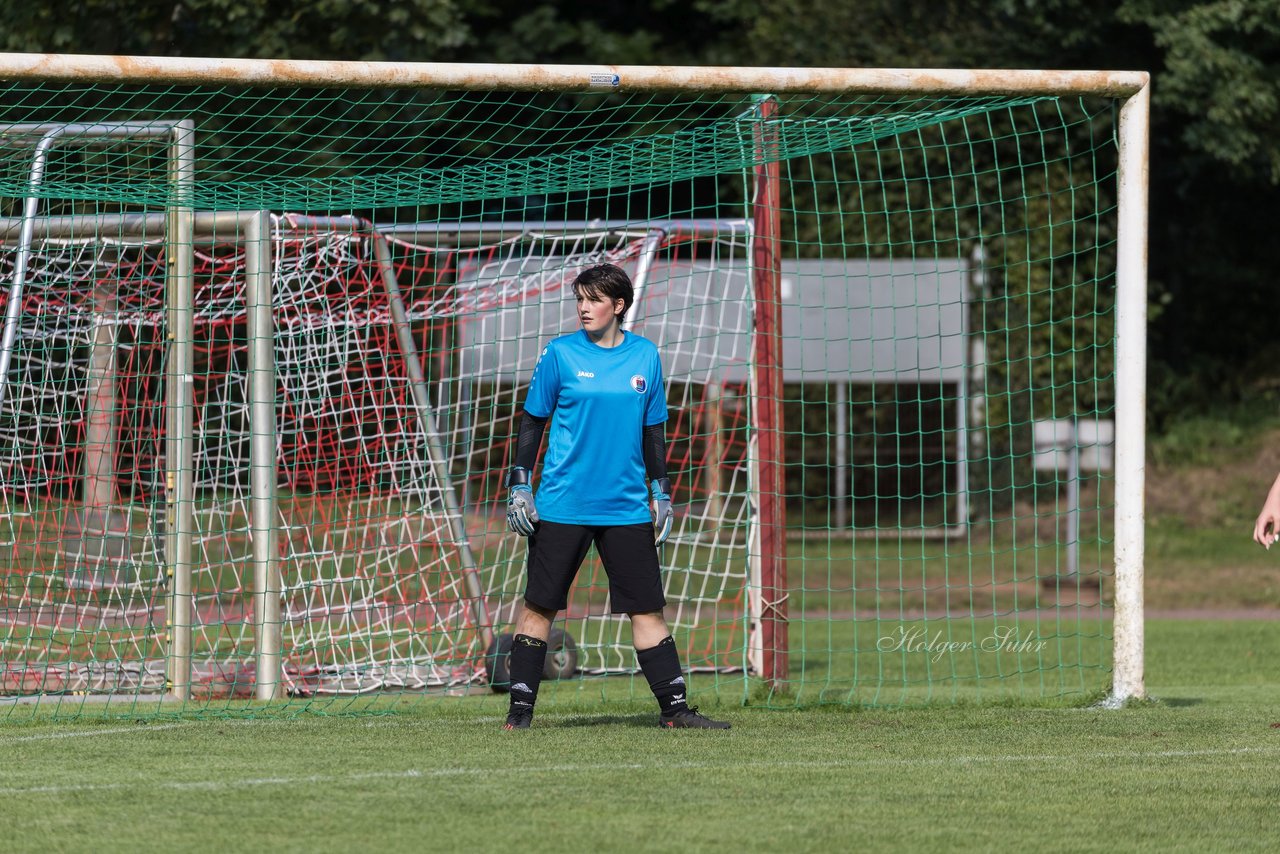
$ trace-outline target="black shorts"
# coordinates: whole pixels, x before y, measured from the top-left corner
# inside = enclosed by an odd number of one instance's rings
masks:
[[[567,608],[569,591],[591,544],[595,545],[609,579],[611,612],[616,614],[660,611],[666,605],[652,523],[611,526],[586,526],[543,521],[538,522],[534,534],[528,538],[528,566],[525,598],[530,603],[545,609],[559,611]]]

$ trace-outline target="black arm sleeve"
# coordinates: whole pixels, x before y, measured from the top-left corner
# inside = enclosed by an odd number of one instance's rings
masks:
[[[526,411],[523,415],[517,438],[514,466],[519,467],[532,472],[536,462],[538,452],[546,425],[549,419],[535,417]]]
[[[666,460],[665,423],[660,423],[644,427],[642,438],[642,449],[645,468],[650,481],[667,477]]]

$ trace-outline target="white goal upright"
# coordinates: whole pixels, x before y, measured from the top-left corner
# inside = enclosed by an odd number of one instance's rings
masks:
[[[12,156],[0,176],[0,265],[7,283],[0,365],[0,536],[5,540],[0,698],[77,710],[92,696],[109,708],[229,709],[243,699],[284,700],[280,708],[490,690],[522,589],[523,542],[505,531],[501,483],[531,367],[546,340],[575,328],[567,286],[584,266],[608,260],[629,269],[638,295],[627,325],[659,344],[668,381],[668,441],[680,521],[662,556],[670,622],[700,690],[769,704],[882,704],[993,696],[1143,697],[1142,607],[1147,79],[1144,73],[487,66],[48,56],[1,55],[0,140]],[[558,631],[553,675],[590,691],[592,677],[636,672],[626,622],[610,616],[602,569],[589,559]],[[1115,420],[1115,472],[1047,481],[1031,466],[1036,422],[1053,419]]]

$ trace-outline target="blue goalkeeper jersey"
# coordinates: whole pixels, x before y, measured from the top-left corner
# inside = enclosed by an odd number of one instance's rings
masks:
[[[552,417],[545,457],[535,499],[540,518],[553,522],[594,526],[637,524],[651,521],[642,446],[643,427],[663,423],[668,419],[661,362],[656,345],[641,336],[623,331],[623,341],[613,349],[594,345],[584,330],[552,340],[541,353],[526,396],[525,411],[538,418]]]

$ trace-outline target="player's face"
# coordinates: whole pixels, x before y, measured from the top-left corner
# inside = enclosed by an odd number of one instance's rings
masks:
[[[617,312],[621,311],[626,302],[620,298],[611,300],[603,296],[592,296],[580,292],[577,297],[577,310],[580,321],[584,329],[590,333],[601,333],[607,330],[616,322]]]

